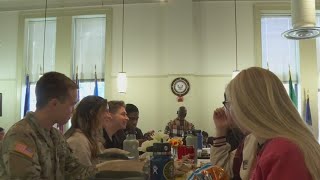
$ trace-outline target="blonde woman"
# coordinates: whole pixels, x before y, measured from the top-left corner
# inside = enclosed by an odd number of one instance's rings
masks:
[[[102,125],[109,119],[111,119],[107,100],[101,97],[97,96],[87,96],[81,100],[76,108],[71,120],[72,125],[70,129],[64,134],[70,147],[79,161],[81,163],[85,165],[94,165],[98,163],[97,155],[101,153],[104,149],[101,142],[102,134]]]
[[[320,146],[317,141],[300,116],[290,99],[281,81],[271,71],[256,67],[252,67],[241,72],[230,82],[226,89],[226,100],[224,104],[228,115],[240,128],[243,132],[250,133],[258,139],[259,147],[255,164],[251,170],[251,180],[273,180],[277,179],[286,180],[316,180],[320,179]]]
[[[210,159],[212,164],[222,167],[232,180],[249,180],[250,178],[252,166],[254,164],[258,146],[257,138],[251,134],[248,134],[243,140],[241,139],[240,143],[236,150],[232,150],[231,144],[227,142],[227,134],[228,130],[231,127],[235,126],[230,116],[226,116],[228,115],[227,109],[222,107],[223,108],[218,108],[214,111],[213,118],[216,130],[216,135],[213,139],[213,144],[211,147]]]

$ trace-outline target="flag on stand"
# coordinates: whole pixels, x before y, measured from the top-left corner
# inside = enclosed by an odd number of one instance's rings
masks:
[[[97,79],[96,66],[95,67],[95,81],[94,92],[94,96],[98,96],[98,84]]]
[[[297,109],[297,99],[295,91],[293,85],[291,77],[291,72],[289,67],[289,94],[290,98]]]
[[[24,111],[23,115],[25,116],[26,114],[30,109],[30,85],[29,76],[27,73],[25,81],[26,85],[25,99],[24,106]]]
[[[306,106],[306,112],[305,119],[307,124],[311,126],[312,126],[312,121],[311,112],[309,99],[309,95],[307,95]]]

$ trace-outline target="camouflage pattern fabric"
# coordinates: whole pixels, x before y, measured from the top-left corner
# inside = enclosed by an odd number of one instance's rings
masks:
[[[95,174],[97,171],[94,166],[85,166],[79,163],[77,159],[73,155],[67,143],[61,133],[57,129],[53,128],[49,130],[40,127],[35,118],[32,112],[29,112],[25,118],[18,122],[9,129],[3,141],[0,159],[0,179],[22,179],[20,180],[35,179],[62,180],[67,179],[85,179]]]

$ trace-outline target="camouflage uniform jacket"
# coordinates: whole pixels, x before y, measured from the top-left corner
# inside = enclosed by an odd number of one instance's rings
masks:
[[[21,179],[25,180],[30,179],[45,179],[52,180],[75,179],[85,179],[96,173],[96,168],[93,166],[87,166],[81,165],[73,155],[67,143],[61,133],[57,129],[53,128],[49,130],[40,127],[32,113],[28,113],[25,118],[13,125],[7,133],[3,141],[0,159],[0,179]]]

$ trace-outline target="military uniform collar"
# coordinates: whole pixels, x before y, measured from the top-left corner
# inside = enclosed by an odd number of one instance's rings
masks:
[[[38,122],[36,116],[35,118],[34,112],[28,112],[25,118],[25,119],[29,120],[29,121],[31,125],[31,127],[32,125],[44,139],[49,146],[52,147],[53,147],[53,144],[51,138],[51,134],[52,126],[50,130],[48,130],[40,126]]]

